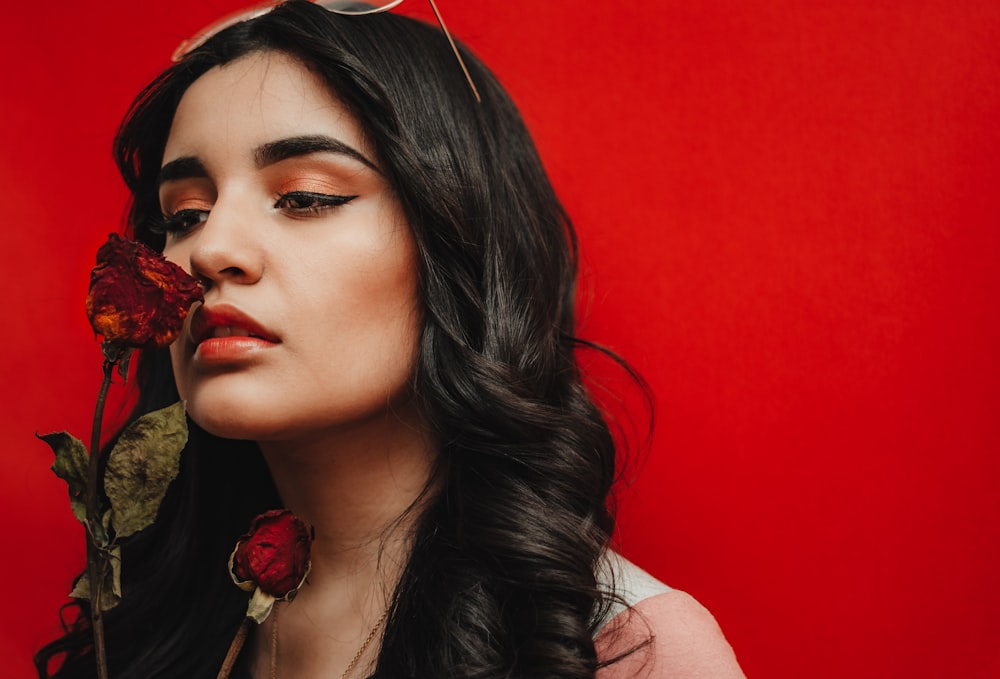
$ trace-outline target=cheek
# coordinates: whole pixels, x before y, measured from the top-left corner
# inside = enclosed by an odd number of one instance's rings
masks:
[[[185,248],[179,244],[167,242],[162,251],[163,256],[169,261],[181,267],[187,273],[191,276],[190,258]]]
[[[417,353],[423,318],[423,304],[420,297],[418,269],[416,263],[416,247],[410,234],[401,235],[400,255],[394,267],[384,273],[384,279],[387,283],[383,292],[387,300],[392,300],[385,312],[394,320],[392,327],[398,343],[399,360],[412,367]]]
[[[342,356],[337,362],[343,373],[344,381],[360,391],[376,390],[382,398],[396,396],[401,389],[408,389],[414,370],[423,323],[423,305],[420,299],[415,250],[411,235],[405,232],[393,238],[391,248],[370,251],[368,256],[347,261],[332,273],[327,289],[337,291],[326,303],[328,308],[324,339],[333,340]]]
[[[344,320],[368,326],[367,332],[377,335],[402,337],[411,333],[403,333],[401,328],[413,326],[413,316],[419,317],[422,306],[419,293],[416,244],[407,227],[394,227],[392,231],[377,237],[362,233],[354,241],[345,241],[329,250],[339,253],[333,262],[326,259],[317,259],[313,264],[313,275],[304,287],[309,287],[325,298],[320,304],[328,306],[331,313],[336,314],[346,312]]]
[[[422,304],[419,295],[416,269],[410,256],[396,266],[380,268],[360,286],[352,305],[354,318],[367,320],[365,332],[369,341],[361,340],[360,350],[369,354],[369,365],[389,365],[394,373],[405,372],[410,375],[417,353],[423,317]],[[377,285],[371,285],[372,280],[380,281]]]

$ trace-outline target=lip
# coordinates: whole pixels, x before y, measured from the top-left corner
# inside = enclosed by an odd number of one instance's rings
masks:
[[[247,357],[251,354],[280,343],[278,336],[245,312],[229,304],[217,304],[210,306],[201,305],[193,312],[188,336],[195,349],[195,358],[205,362],[225,362]],[[237,334],[231,334],[235,330]]]

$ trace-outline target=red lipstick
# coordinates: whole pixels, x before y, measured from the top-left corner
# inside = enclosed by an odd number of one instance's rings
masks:
[[[195,360],[202,363],[231,363],[250,359],[258,352],[280,343],[280,339],[276,335],[250,316],[233,306],[224,304],[217,304],[210,307],[203,305],[193,312],[189,334],[191,341],[195,346]]]

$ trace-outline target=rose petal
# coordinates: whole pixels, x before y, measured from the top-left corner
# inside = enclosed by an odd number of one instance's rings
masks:
[[[88,317],[95,332],[103,336],[105,343],[137,348],[160,348],[170,345],[179,334],[191,305],[203,299],[203,291],[198,281],[187,274],[183,269],[141,243],[125,239],[116,234],[110,234],[107,242],[98,250],[96,267],[92,270],[89,292],[86,303]]]
[[[255,518],[248,533],[240,538],[230,560],[230,573],[236,585],[246,588],[246,583],[251,583],[265,593],[278,599],[290,598],[303,583],[310,569],[310,553],[311,533],[304,523],[287,510],[271,510]]]

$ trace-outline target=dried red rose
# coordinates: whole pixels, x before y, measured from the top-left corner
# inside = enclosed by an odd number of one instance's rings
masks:
[[[311,533],[304,523],[288,510],[271,510],[254,518],[248,533],[241,537],[231,558],[231,574],[235,583],[248,591],[258,588],[265,594],[276,599],[282,599],[294,594],[304,581],[310,566]]]
[[[136,348],[162,348],[172,343],[180,333],[190,307],[194,302],[203,300],[203,292],[199,283],[178,266],[143,244],[111,234],[107,242],[98,250],[96,267],[92,271],[86,306],[89,320],[95,332],[104,337],[104,343]]]

